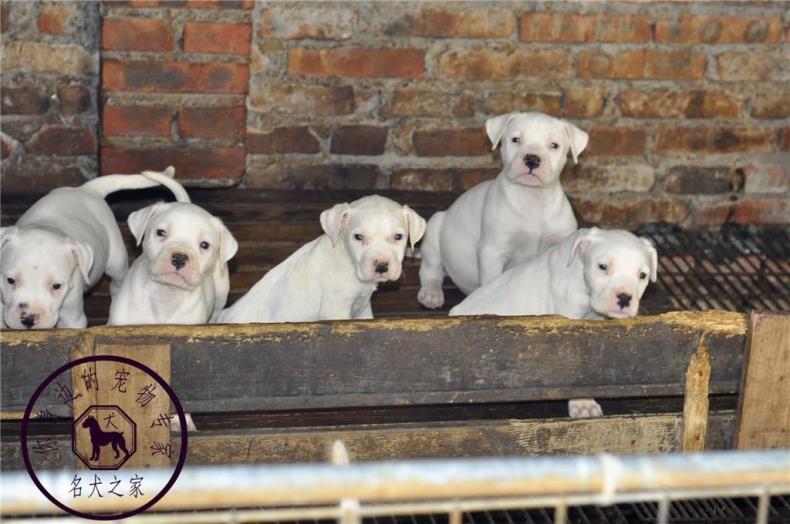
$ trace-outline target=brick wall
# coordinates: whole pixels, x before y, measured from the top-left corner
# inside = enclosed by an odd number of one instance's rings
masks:
[[[2,47],[0,83],[0,135],[2,164],[0,184],[4,195],[19,192],[42,192],[61,185],[76,185],[96,175],[97,167],[97,91],[99,76],[98,28],[100,23],[98,5],[90,2],[4,2],[0,3],[0,24]]]
[[[790,223],[790,90],[790,11],[783,3],[584,3],[270,2],[199,0],[103,2],[102,6],[101,173],[128,172],[175,163],[179,177],[200,185],[237,185],[241,188],[387,188],[458,192],[499,172],[499,154],[491,151],[482,127],[486,118],[513,110],[537,110],[568,118],[591,134],[590,146],[575,167],[570,160],[562,179],[582,219],[610,225],[662,220],[686,224],[726,221]],[[11,16],[11,26],[27,23]]]

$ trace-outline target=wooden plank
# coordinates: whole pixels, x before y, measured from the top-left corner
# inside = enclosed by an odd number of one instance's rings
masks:
[[[711,395],[737,392],[746,326],[746,315],[721,312],[685,312],[607,322],[567,320],[559,317],[449,318],[216,326],[97,327],[88,330],[98,343],[146,344],[171,343],[173,387],[189,412],[211,412],[496,402],[562,400],[570,398],[611,398],[683,395],[686,368],[701,333],[705,333],[711,360]],[[18,396],[6,403],[4,394],[2,412],[20,408]],[[27,334],[17,332],[6,335],[24,340]],[[22,361],[13,373],[26,375]]]
[[[736,437],[736,448],[741,449],[790,448],[790,315],[755,313],[751,315],[748,346],[743,371]]]
[[[336,440],[343,440],[353,461],[419,458],[541,455],[545,454],[626,453],[650,453],[678,451],[682,443],[683,423],[681,414],[608,417],[593,419],[552,419],[528,420],[510,419],[506,420],[364,425],[240,430],[199,431],[189,436],[189,461],[191,465],[313,462],[326,461],[332,444]],[[732,411],[711,413],[706,449],[727,449],[732,441],[735,415]],[[17,441],[2,441],[2,468],[17,469],[22,468]],[[51,469],[62,467],[63,456],[53,454],[39,466]]]
[[[709,409],[709,386],[711,370],[710,357],[704,336],[700,336],[697,352],[691,358],[686,374],[686,383],[684,405],[684,425],[682,450],[685,452],[700,451],[704,450],[707,430]]]

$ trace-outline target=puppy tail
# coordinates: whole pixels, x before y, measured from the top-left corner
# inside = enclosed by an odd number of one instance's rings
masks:
[[[173,192],[179,202],[190,202],[188,195],[182,186],[173,179],[175,170],[171,165],[162,172],[147,171],[142,174],[120,175],[118,174],[101,176],[87,182],[81,186],[82,189],[93,192],[99,195],[103,198],[112,193],[123,190],[129,190],[150,188],[159,185],[164,185]]]
[[[174,179],[175,170],[171,165],[162,172],[148,171],[142,171],[142,176],[149,180],[161,185],[169,189],[175,197],[177,202],[190,203],[191,201],[186,191],[181,184]]]

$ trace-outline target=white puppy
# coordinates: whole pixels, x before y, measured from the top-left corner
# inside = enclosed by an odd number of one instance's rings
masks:
[[[222,221],[190,202],[182,187],[183,196],[174,203],[157,203],[129,214],[128,225],[138,244],[143,243],[143,253],[133,263],[121,288],[112,301],[108,325],[137,324],[197,324],[206,323],[220,313],[225,305],[230,287],[227,263],[236,253],[239,245]],[[171,185],[179,185],[172,180]]]
[[[572,124],[541,113],[512,113],[489,119],[486,123],[486,132],[495,149],[500,142],[504,168],[494,180],[482,182],[460,196],[447,211],[434,214],[429,221],[421,250],[420,285],[418,300],[428,308],[442,307],[444,296],[441,285],[445,274],[466,294],[496,277],[507,268],[534,257],[547,246],[557,242],[576,230],[577,223],[559,180],[569,150],[575,162],[588,143],[588,135]]]
[[[319,219],[325,234],[302,247],[283,262],[271,270],[245,295],[220,315],[218,322],[231,323],[264,322],[290,322],[347,319],[373,319],[370,300],[379,283],[399,279],[408,236],[412,245],[422,237],[427,223],[416,212],[389,199],[376,195],[365,197],[351,203],[338,204],[322,213]]]
[[[127,272],[128,256],[122,236],[112,211],[104,199],[109,194],[120,190],[150,188],[172,178],[175,170],[170,166],[162,173],[147,172],[142,175],[111,175],[99,177],[80,186],[57,188],[39,200],[21,216],[16,225],[0,230],[0,265],[3,279],[2,290],[3,324],[14,329],[42,329],[56,327],[84,328],[88,324],[83,308],[83,292],[97,282],[105,272],[112,278],[111,293],[116,293]]]
[[[656,281],[657,263],[657,251],[648,241],[623,230],[604,230],[593,228],[579,230],[558,244],[552,246],[531,261],[515,266],[475,291],[450,311],[450,316],[487,314],[502,315],[540,315],[557,314],[576,319],[628,318],[637,315],[641,297],[650,281]],[[600,416],[603,411],[593,399],[575,399],[568,402],[571,417]]]

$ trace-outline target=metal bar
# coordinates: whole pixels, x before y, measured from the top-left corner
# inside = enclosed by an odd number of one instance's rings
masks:
[[[686,254],[680,252],[678,248],[667,247],[672,246],[672,242],[665,242],[661,241],[665,256],[659,257],[659,262],[666,266],[671,265],[674,271],[670,270],[668,274],[675,277],[678,292],[683,289],[682,284],[677,281],[676,275],[682,275],[686,281],[706,290],[709,289],[701,282],[699,282],[695,273],[690,267],[689,271],[685,271],[676,264],[672,256],[682,256]],[[711,302],[710,296],[702,297],[698,293],[692,298],[687,296],[684,302],[688,302],[688,309],[702,309],[717,308],[718,304]],[[704,305],[699,305],[700,301],[704,302]],[[692,278],[697,283],[691,283]]]
[[[728,489],[736,489],[742,495],[750,490],[759,495],[764,488],[781,492],[790,492],[790,478],[786,475],[790,464],[790,452],[782,450],[767,451],[736,451],[678,455],[597,456],[432,460],[363,463],[340,466],[324,464],[186,468],[173,488],[157,505],[157,510],[193,509],[231,507],[337,504],[344,499],[357,499],[363,504],[377,502],[442,500],[461,498],[502,498],[530,495],[529,500],[548,497],[552,507],[559,496],[571,500],[565,494],[588,495],[594,503],[630,493],[658,493],[670,490],[689,492],[688,498],[719,495]],[[0,480],[0,505],[4,515],[50,513],[55,509],[41,494],[24,473],[6,474]],[[65,493],[75,473],[68,471],[40,472],[39,477],[45,485],[62,486]],[[163,485],[171,470],[149,470],[147,474],[153,485]],[[98,509],[94,501],[84,500],[76,509],[89,511]],[[114,510],[123,511],[134,501],[120,501]],[[468,501],[461,501],[462,510],[469,511]],[[449,512],[453,507],[445,502],[443,512]],[[486,504],[483,509],[493,509],[496,505]],[[359,515],[367,515],[363,505]]]

